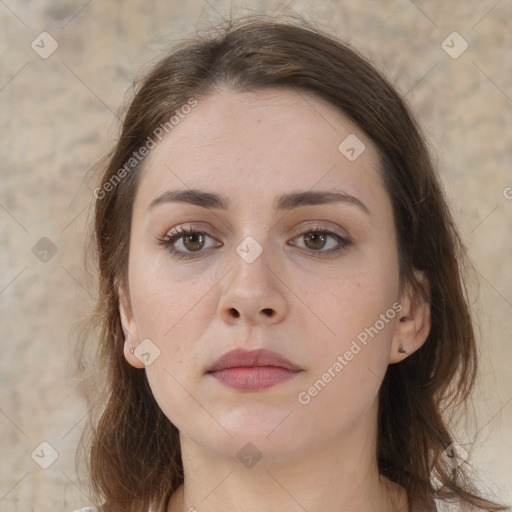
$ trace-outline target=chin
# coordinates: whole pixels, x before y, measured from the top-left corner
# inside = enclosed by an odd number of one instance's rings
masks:
[[[275,457],[283,456],[300,448],[306,440],[301,438],[301,426],[293,420],[294,413],[290,413],[292,408],[277,408],[262,404],[252,404],[234,408],[224,415],[215,416],[231,436],[227,435],[216,436],[215,443],[215,450],[220,450],[229,456],[235,454],[248,443],[252,443],[263,455]]]
[[[283,404],[277,405],[271,405],[267,403],[250,401],[248,399],[247,403],[227,406],[225,410],[219,413],[216,417],[226,430],[236,437],[255,435],[259,437],[267,437],[272,431],[274,434],[279,430],[288,430],[288,426],[286,418],[292,410],[292,407],[287,407]]]

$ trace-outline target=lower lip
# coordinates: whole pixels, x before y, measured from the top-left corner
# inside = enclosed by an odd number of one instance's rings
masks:
[[[291,370],[280,367],[263,366],[261,367],[237,367],[211,372],[211,375],[224,384],[230,387],[238,390],[255,391],[262,390],[273,386],[291,379],[298,374],[301,370]]]

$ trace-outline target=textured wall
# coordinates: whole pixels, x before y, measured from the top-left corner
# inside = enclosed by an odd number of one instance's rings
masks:
[[[6,0],[0,2],[0,103],[1,107],[0,274],[1,355],[0,360],[0,511],[69,511],[90,502],[77,482],[73,459],[87,409],[73,374],[73,324],[85,315],[92,302],[92,281],[82,266],[83,238],[93,188],[85,173],[108,148],[115,133],[117,111],[132,80],[144,65],[162,54],[166,46],[197,27],[233,12],[278,8],[277,2],[127,1]],[[359,48],[390,76],[420,117],[437,155],[450,203],[481,280],[477,306],[480,329],[481,375],[475,395],[478,428],[472,444],[465,445],[479,473],[500,498],[512,501],[512,376],[509,363],[512,356],[512,153],[511,149],[512,107],[512,2],[507,0],[457,1],[339,1],[293,1],[288,4]]]

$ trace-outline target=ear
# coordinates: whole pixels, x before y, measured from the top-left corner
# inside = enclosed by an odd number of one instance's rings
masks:
[[[144,368],[144,363],[138,359],[134,352],[135,349],[140,342],[137,326],[133,314],[130,302],[126,297],[124,291],[119,284],[117,288],[119,299],[119,311],[121,323],[124,335],[123,351],[125,358],[129,364],[136,368]]]
[[[402,309],[399,313],[399,321],[396,323],[393,338],[389,363],[391,364],[400,362],[417,350],[425,343],[431,328],[431,315],[429,302],[422,297],[419,293],[415,292],[410,284],[407,284],[401,298]],[[415,270],[414,274],[417,280],[421,283],[429,290],[428,284],[422,272]]]

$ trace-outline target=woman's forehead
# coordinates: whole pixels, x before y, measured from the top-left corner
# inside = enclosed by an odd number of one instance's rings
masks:
[[[181,118],[178,126],[174,127],[172,134],[179,135],[179,141],[192,137],[196,145],[202,141],[198,139],[204,138],[204,144],[214,141],[222,142],[226,140],[247,138],[248,134],[257,135],[264,140],[266,135],[275,144],[279,143],[279,139],[292,137],[297,133],[312,139],[325,140],[329,135],[336,141],[339,137],[353,133],[362,133],[358,126],[335,106],[316,94],[298,89],[284,88],[264,88],[253,91],[220,90],[197,99],[197,105]],[[232,131],[236,127],[243,128],[243,132]]]
[[[196,107],[182,119],[177,127],[152,149],[145,163],[140,186],[145,201],[168,188],[204,188],[205,184],[221,191],[235,190],[249,194],[258,192],[321,189],[332,190],[336,189],[367,195],[375,188],[382,187],[380,177],[380,161],[378,150],[366,134],[352,121],[333,106],[311,94],[303,98],[301,93],[290,90],[273,89],[247,93],[221,92],[199,99]]]

